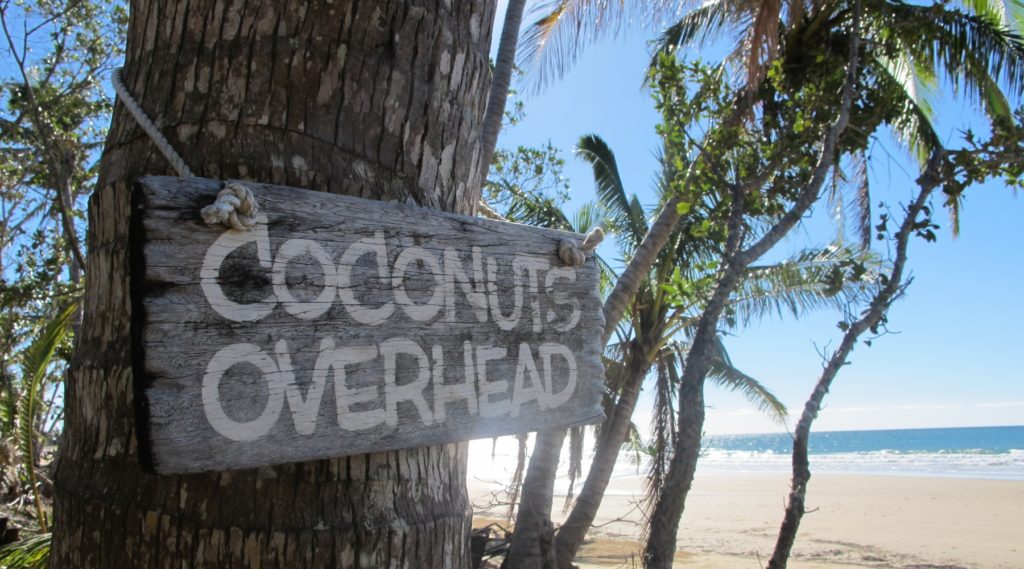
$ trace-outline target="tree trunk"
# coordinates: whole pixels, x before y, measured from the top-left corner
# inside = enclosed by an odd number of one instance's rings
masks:
[[[553,429],[538,432],[526,477],[523,483],[518,511],[509,553],[506,562],[505,569],[555,569],[555,556],[553,527],[550,517],[553,498],[553,487],[560,451],[567,433],[567,429]]]
[[[716,341],[718,322],[747,265],[737,261],[735,252],[741,241],[741,233],[735,220],[742,211],[742,192],[733,196],[732,224],[724,258],[725,267],[697,325],[686,360],[679,386],[677,427],[678,437],[663,483],[663,488],[658,491],[648,523],[648,536],[644,552],[644,568],[649,569],[667,569],[672,566],[676,545],[676,536],[688,493],[692,484],[700,449],[705,414],[704,405],[704,383],[711,367],[712,344]]]
[[[809,465],[809,438],[812,425],[833,382],[863,333],[879,325],[893,302],[902,294],[909,282],[904,282],[902,277],[907,258],[909,240],[915,228],[919,222],[918,218],[931,194],[941,182],[940,174],[945,156],[945,151],[938,151],[932,157],[925,171],[918,180],[920,191],[915,199],[906,210],[906,215],[895,237],[896,256],[893,262],[893,268],[885,284],[873,298],[867,311],[847,328],[839,347],[829,359],[811,395],[808,399],[794,433],[793,445],[791,490],[774,550],[767,569],[786,569],[805,509],[806,490],[811,476]]]
[[[497,140],[502,127],[508,94],[515,65],[515,60],[520,28],[526,0],[510,0],[507,6],[488,98],[482,131],[481,158],[483,162],[481,168],[486,176],[492,162]]]
[[[644,568],[649,569],[668,569],[672,567],[676,548],[676,537],[680,520],[685,507],[685,500],[691,488],[699,457],[705,416],[704,393],[704,377],[687,379],[685,373],[679,388],[678,440],[669,470],[655,502],[655,507],[649,519],[649,534],[644,553]]]
[[[449,211],[471,212],[480,183],[479,131],[488,81],[487,53],[495,2],[465,2],[314,0],[302,3],[205,0],[180,2],[132,1],[124,83],[198,176],[240,178],[376,199],[409,201]],[[469,562],[470,507],[465,488],[466,444],[458,444],[228,472],[163,476],[139,469],[131,373],[128,235],[129,194],[138,175],[170,173],[167,164],[123,108],[118,105],[103,155],[98,189],[91,198],[85,319],[67,386],[67,418],[57,473],[52,568],[162,567],[259,567],[263,569],[314,567],[466,567]]]
[[[602,341],[602,345],[606,345],[641,284],[647,277],[658,255],[667,242],[675,225],[681,217],[676,206],[681,198],[672,197],[664,206],[628,265],[619,277],[613,290],[605,301],[603,308],[605,323]],[[552,495],[556,468],[548,468],[548,464],[553,462],[557,466],[565,431],[541,432],[537,435],[538,441],[528,467],[527,480],[534,484],[542,484],[546,489],[547,494]],[[517,518],[517,528],[521,523],[537,523],[537,527],[530,528],[527,533],[536,533],[541,531],[541,526],[546,527],[550,525],[550,504],[546,510],[549,516],[542,518],[535,513]],[[550,456],[538,455],[541,437],[549,437],[558,442],[557,446],[553,444],[544,445]],[[540,472],[531,476],[535,461],[548,477],[543,476]],[[513,542],[511,550],[515,551],[516,546]],[[538,495],[543,490],[537,489]]]
[[[658,256],[667,243],[681,217],[677,205],[682,201],[679,196],[675,196],[666,201],[641,243],[636,249],[630,262],[617,279],[614,287],[605,301],[603,311],[605,317],[604,344],[609,340],[643,282],[647,279]]]
[[[642,348],[634,342],[630,346],[630,357],[624,383],[611,416],[603,425],[595,454],[582,489],[567,519],[560,527],[555,543],[558,565],[559,569],[569,569],[599,509],[619,455],[621,447],[626,439],[643,381],[650,368]]]

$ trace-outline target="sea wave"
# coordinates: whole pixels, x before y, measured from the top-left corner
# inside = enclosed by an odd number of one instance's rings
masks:
[[[810,460],[812,472],[872,475],[922,476],[1006,480],[1024,480],[1024,427],[1006,428],[968,428],[924,430],[840,432],[820,433],[812,442]],[[791,438],[787,434],[709,436],[698,466],[699,472],[744,473],[791,473]],[[474,441],[471,445],[470,475],[485,480],[511,477],[515,469],[519,446],[514,439],[505,436],[497,441]],[[648,457],[631,450],[623,450],[615,466],[614,477],[644,476],[649,470]],[[559,484],[567,489],[568,449],[564,449],[559,468]],[[585,452],[583,472],[587,472],[592,455]]]
[[[812,454],[810,458],[813,471],[858,474],[873,474],[1019,480],[1024,480],[1024,450],[1014,449],[1004,452],[992,452],[981,449],[972,449],[964,451],[948,450],[929,452],[884,449],[879,451],[818,454]],[[710,449],[703,454],[700,460],[699,469],[732,472],[789,472],[791,458],[789,454],[770,451],[739,451]]]

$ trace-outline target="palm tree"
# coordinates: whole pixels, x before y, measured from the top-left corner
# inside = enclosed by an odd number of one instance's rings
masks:
[[[588,477],[566,522],[561,526],[555,541],[559,567],[569,567],[595,517],[621,449],[631,431],[631,420],[645,379],[655,367],[660,381],[656,383],[657,418],[665,419],[665,409],[671,409],[688,343],[682,339],[693,332],[715,270],[708,262],[719,253],[713,239],[696,236],[703,220],[693,215],[675,229],[630,303],[630,329],[620,333],[628,339],[609,349],[621,356],[607,374],[608,389],[617,395],[611,411],[601,427]],[[827,276],[846,261],[867,259],[854,247],[833,246],[820,251],[807,251],[779,264],[748,267],[736,295],[729,301],[732,328],[743,326],[754,320],[788,312],[798,317],[810,310],[843,305],[859,292],[859,286],[831,287]],[[608,227],[615,229],[626,256],[638,247],[648,230],[646,216],[636,195],[628,196],[619,176],[614,154],[602,139],[592,134],[580,138],[576,153],[593,166],[600,204],[609,215]],[[722,387],[740,392],[756,405],[780,421],[785,416],[785,407],[761,384],[733,366],[720,339],[709,378]],[[672,444],[664,423],[656,420],[654,448],[659,449],[652,464],[665,465]],[[670,199],[673,164],[663,158],[657,191],[661,202]],[[653,470],[653,487],[657,487],[658,469]]]

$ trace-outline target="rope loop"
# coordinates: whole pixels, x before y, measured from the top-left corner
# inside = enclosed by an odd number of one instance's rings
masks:
[[[562,239],[559,244],[558,251],[558,256],[564,265],[574,267],[581,267],[585,263],[587,256],[592,255],[600,243],[603,241],[604,233],[602,228],[596,227],[587,234],[582,244],[577,244],[573,239]]]
[[[237,230],[247,230],[256,225],[259,208],[255,197],[250,189],[238,182],[228,182],[218,194],[214,203],[201,209],[200,214],[205,223],[209,225],[222,224]]]

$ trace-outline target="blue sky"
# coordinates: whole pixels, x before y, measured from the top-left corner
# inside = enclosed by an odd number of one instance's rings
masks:
[[[1024,377],[1020,364],[1024,303],[1019,296],[1024,269],[1024,232],[1017,227],[1024,218],[1024,200],[998,182],[970,189],[963,212],[960,238],[952,239],[944,212],[936,217],[943,229],[937,242],[912,241],[909,265],[915,280],[905,297],[889,312],[891,334],[875,341],[872,347],[859,346],[837,379],[814,428],[828,430],[1024,424]],[[653,129],[658,119],[649,94],[641,88],[649,32],[640,30],[591,46],[562,80],[553,83],[538,95],[525,97],[526,120],[502,133],[498,146],[553,144],[564,151],[572,194],[570,207],[593,199],[594,191],[590,170],[569,152],[580,135],[593,132],[603,137],[615,151],[626,187],[649,205],[658,139]],[[797,417],[821,370],[820,348],[838,343],[837,313],[819,313],[795,323],[792,319],[767,321],[725,341],[736,366],[765,383],[790,407],[792,417]],[[740,397],[710,387],[706,431],[713,434],[778,431],[784,429],[758,414]],[[881,147],[873,153],[870,177],[875,197],[892,203],[911,194],[916,165],[897,149]],[[833,235],[823,206],[781,246],[790,250],[827,243]],[[972,113],[954,101],[940,103],[940,131],[952,145],[959,129],[968,126]],[[495,35],[496,43],[505,2],[500,2]],[[646,411],[638,410],[637,423],[647,424]],[[614,249],[604,248],[601,253],[614,256]]]

